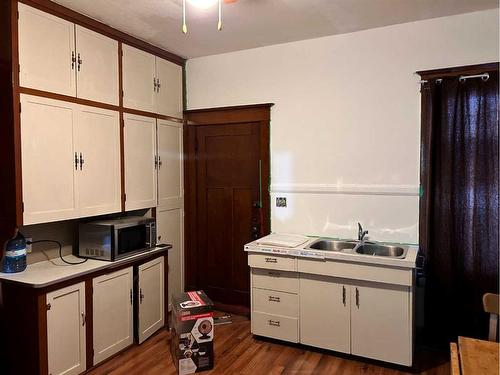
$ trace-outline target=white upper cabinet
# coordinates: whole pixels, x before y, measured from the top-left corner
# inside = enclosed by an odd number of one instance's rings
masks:
[[[120,139],[119,112],[84,106],[78,111],[75,132],[75,150],[77,150],[79,159],[77,176],[78,202],[80,216],[91,216],[121,211],[121,184],[120,161]]]
[[[77,201],[74,182],[75,160],[73,127],[74,129],[76,104],[39,97],[21,95],[21,148],[22,170],[22,185],[24,209],[24,225],[74,218],[77,214]]]
[[[123,91],[124,89],[123,103],[124,107],[134,109],[141,110],[182,119],[183,106],[182,78],[182,67],[146,52],[127,45],[123,45]]]
[[[165,265],[163,256],[143,264],[138,267],[139,298],[138,311],[138,336],[139,344],[144,341],[160,328],[164,326],[165,319],[164,304],[164,269]]]
[[[93,343],[94,353],[93,364],[95,365],[123,349],[127,347],[133,343],[133,267],[128,268],[100,276],[93,279]]]
[[[158,154],[158,206],[166,208],[178,208],[182,206],[183,185],[182,164],[182,124],[174,122],[162,120],[157,120]]]
[[[178,65],[160,58],[156,56],[156,65],[157,95],[156,99],[157,113],[168,116],[179,118],[183,118],[183,108],[182,99],[183,95],[182,88],[182,67]]]
[[[24,210],[24,225],[34,224],[116,212],[121,210],[120,151],[119,112],[100,109],[57,100],[22,94],[21,99],[21,145],[22,183]]]
[[[19,47],[20,81],[21,86],[72,96],[76,96],[76,76],[75,72],[76,66],[74,24],[21,3],[19,3]]]
[[[115,105],[119,105],[119,80],[118,57],[118,42],[101,34],[91,31],[76,24],[76,46],[77,94],[79,98],[91,100]]]
[[[47,344],[48,366],[48,373],[54,375],[74,375],[82,373],[86,368],[86,346],[85,325],[86,321],[85,314],[85,283],[83,282],[48,293],[46,297],[47,308]]]
[[[124,152],[125,174],[125,192],[126,196],[125,205],[125,210],[130,210],[155,207],[157,203],[157,192],[156,147],[156,119],[147,117],[128,114],[124,114]]]
[[[143,51],[127,45],[123,44],[123,58],[122,62],[123,72],[123,92],[124,90],[123,103],[124,107],[151,112],[156,112],[156,95],[155,56]]]

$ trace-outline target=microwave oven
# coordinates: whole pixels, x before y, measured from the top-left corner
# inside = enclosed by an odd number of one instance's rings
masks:
[[[79,246],[78,253],[79,257],[96,259],[100,260],[115,261],[133,255],[150,250],[156,246],[156,224],[155,219],[146,217],[129,216],[115,219],[80,223],[79,228]]]

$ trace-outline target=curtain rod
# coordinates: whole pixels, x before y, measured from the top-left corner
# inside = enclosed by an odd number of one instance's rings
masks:
[[[461,83],[465,82],[467,79],[474,78],[480,78],[484,81],[487,81],[489,78],[489,73],[482,73],[484,74],[466,75],[462,75],[458,78]],[[420,84],[424,84],[430,82],[427,80],[420,80],[419,82]],[[442,82],[442,78],[438,78],[434,81],[439,84]]]

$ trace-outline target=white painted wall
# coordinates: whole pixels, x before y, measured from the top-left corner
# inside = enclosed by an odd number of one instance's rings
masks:
[[[288,200],[288,208],[272,208],[272,231],[324,235],[351,239],[357,232],[356,222],[360,221],[370,232],[370,238],[377,240],[418,243],[418,205],[420,110],[419,77],[413,73],[421,70],[499,61],[499,18],[498,9],[397,25],[352,33],[193,59],[187,62],[187,101],[189,109],[269,102],[273,102],[271,129],[272,197],[285,196]]]

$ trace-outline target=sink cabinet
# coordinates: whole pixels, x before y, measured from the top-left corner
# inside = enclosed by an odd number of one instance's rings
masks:
[[[414,273],[413,269],[359,263],[319,259],[301,258],[285,255],[249,253],[249,264],[251,268],[252,292],[252,333],[291,342],[296,342],[316,347],[407,366],[411,366],[413,359],[413,291]],[[295,331],[295,321],[299,328],[296,336]],[[288,327],[286,332],[281,327]]]

